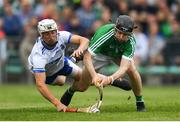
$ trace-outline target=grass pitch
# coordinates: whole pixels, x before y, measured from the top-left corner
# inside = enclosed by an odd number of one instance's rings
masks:
[[[19,121],[26,121],[30,120],[32,121],[36,120],[47,121],[45,120],[52,121],[96,121],[114,121],[131,120],[129,121],[138,120],[159,120],[157,121],[164,120],[168,121],[171,120],[180,120],[180,87],[144,87],[143,92],[145,100],[147,111],[142,113],[136,112],[135,101],[134,95],[133,95],[132,91],[124,91],[114,87],[106,87],[104,90],[104,97],[102,107],[100,113],[91,114],[87,113],[69,113],[57,112],[54,106],[52,105],[40,95],[35,86],[15,85],[2,85],[0,88],[0,120],[3,121],[7,120],[12,121],[14,120]],[[70,107],[86,107],[90,105],[94,104],[99,97],[98,90],[94,87],[90,87],[86,92],[80,93],[75,94],[71,103]],[[63,93],[63,92],[70,86],[66,85],[61,87],[57,86],[51,86],[49,87],[57,98],[61,98],[60,97]]]

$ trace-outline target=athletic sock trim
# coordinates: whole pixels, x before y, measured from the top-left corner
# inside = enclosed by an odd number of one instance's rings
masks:
[[[71,87],[66,91],[70,94],[73,95],[75,91],[76,90],[71,89],[73,88]]]

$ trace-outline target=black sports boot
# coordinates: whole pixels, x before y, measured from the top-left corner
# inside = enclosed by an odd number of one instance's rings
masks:
[[[144,102],[136,102],[137,110],[139,112],[145,112],[146,111]]]
[[[75,91],[71,90],[71,88],[67,89],[66,91],[61,98],[61,100],[60,100],[62,104],[66,105],[67,107],[69,105],[74,94],[74,92]]]
[[[122,80],[117,79],[116,80],[115,79],[111,85],[122,89],[128,91],[132,89],[131,85],[130,84],[127,79],[120,79]]]

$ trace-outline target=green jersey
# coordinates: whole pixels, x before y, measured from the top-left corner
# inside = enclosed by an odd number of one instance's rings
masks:
[[[114,28],[115,25],[113,24],[106,24],[98,29],[92,38],[90,42],[90,44],[88,50],[92,55],[101,54],[115,58],[120,58],[122,57],[131,60],[134,54],[135,49],[135,45],[136,41],[134,35],[130,35],[129,40],[125,42],[119,42],[114,36],[115,31]]]

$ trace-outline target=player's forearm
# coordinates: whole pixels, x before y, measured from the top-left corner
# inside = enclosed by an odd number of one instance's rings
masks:
[[[88,48],[89,42],[90,41],[86,38],[82,37],[80,38],[80,42],[79,49],[80,49],[84,51]]]
[[[120,69],[115,72],[115,73],[111,75],[113,78],[113,80],[120,78],[122,78],[126,72],[127,70],[127,68],[123,67],[120,68]]]
[[[36,84],[37,88],[44,98],[45,98],[49,101],[54,105],[56,106],[58,103],[58,99],[53,96],[51,92],[50,92],[45,84]]]
[[[114,80],[120,78],[122,78],[125,74],[130,66],[130,61],[122,58],[121,65],[120,63],[120,67],[114,74],[110,75],[112,76]]]
[[[57,100],[49,90],[46,85],[45,82],[46,77],[45,73],[37,73],[33,74],[35,75],[36,84],[37,88],[44,98],[45,98],[56,106],[57,104]]]
[[[92,60],[91,54],[87,51],[85,52],[87,53],[85,53],[83,61],[85,66],[88,70],[91,76],[92,77],[96,75],[96,72],[93,65]]]

